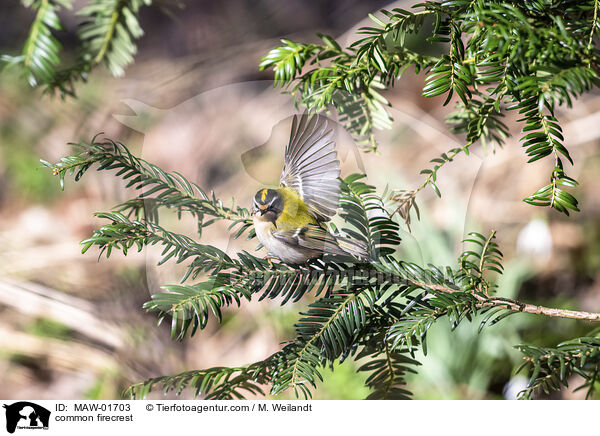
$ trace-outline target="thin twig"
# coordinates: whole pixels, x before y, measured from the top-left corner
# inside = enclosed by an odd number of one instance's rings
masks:
[[[512,299],[495,297],[487,297],[479,294],[473,293],[474,297],[480,302],[479,307],[503,306],[507,309],[520,312],[543,315],[553,317],[576,319],[600,322],[600,313],[596,313],[555,308],[550,308],[521,302]],[[451,293],[458,293],[462,291],[439,285],[435,285],[417,281],[412,281],[413,284],[436,292]]]
[[[594,32],[597,25],[598,13],[598,7],[600,2],[597,0],[594,3],[594,15],[593,17],[591,29],[587,46],[588,58],[588,67],[591,66],[591,57],[592,59],[591,53],[593,45],[593,37],[595,32]]]

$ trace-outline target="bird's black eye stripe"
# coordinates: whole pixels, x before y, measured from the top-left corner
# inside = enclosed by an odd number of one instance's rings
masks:
[[[276,190],[268,189],[265,189],[258,191],[253,200],[253,206],[256,211],[260,210],[264,212],[269,211],[279,211],[283,210],[283,199],[281,195]]]

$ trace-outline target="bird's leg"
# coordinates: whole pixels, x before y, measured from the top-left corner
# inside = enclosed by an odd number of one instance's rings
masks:
[[[277,260],[279,259],[269,254],[263,259],[267,260],[271,269],[275,269],[275,264],[274,266],[273,260]]]

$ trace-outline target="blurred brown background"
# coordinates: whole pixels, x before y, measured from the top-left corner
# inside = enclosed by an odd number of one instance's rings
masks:
[[[277,301],[254,302],[229,310],[221,327],[215,323],[182,344],[170,340],[167,325],[156,326],[156,317],[140,307],[161,284],[176,282],[178,269],[170,264],[156,269],[154,251],[99,260],[93,251],[81,256],[79,242],[101,223],[91,213],[108,209],[130,195],[114,177],[90,171],[77,185],[69,178],[62,193],[55,178],[39,164],[39,158],[53,162],[72,151],[67,143],[88,140],[98,131],[129,146],[137,154],[167,170],[176,170],[226,201],[233,197],[246,208],[258,187],[276,181],[293,108],[289,97],[272,88],[271,71],[259,72],[260,58],[282,38],[313,42],[317,31],[350,41],[357,25],[370,13],[389,4],[376,1],[272,1],[186,2],[184,10],[164,1],[164,8],[143,8],[140,22],[146,33],[140,42],[138,56],[124,78],[115,79],[98,70],[86,85],[78,87],[78,98],[62,101],[31,90],[14,73],[0,75],[0,399],[106,399],[121,398],[123,389],[140,379],[211,366],[244,364],[265,358],[293,335],[293,323],[312,297],[281,307]],[[502,150],[475,150],[470,157],[462,156],[440,172],[441,200],[427,190],[419,198],[423,218],[408,231],[403,227],[402,257],[415,262],[453,265],[466,232],[497,230],[507,269],[499,282],[499,294],[546,305],[600,312],[600,200],[598,194],[600,95],[589,95],[558,113],[575,166],[567,172],[582,183],[576,191],[582,211],[568,218],[553,211],[528,206],[520,200],[547,182],[550,169],[543,161],[529,166],[517,140],[520,127],[508,117],[514,136]],[[523,342],[549,346],[592,329],[590,324],[568,320],[551,320],[529,315],[516,315],[477,334],[478,323],[464,324],[454,333],[442,322],[431,331],[428,355],[419,357],[423,365],[408,387],[419,398],[513,398],[525,379],[513,373],[521,358],[512,345]],[[461,144],[461,138],[449,135],[443,119],[452,108],[442,106],[443,100],[420,97],[423,77],[406,74],[386,96],[393,105],[394,128],[378,134],[380,154],[356,154],[349,138],[340,131],[339,145],[344,175],[363,168],[382,194],[386,189],[411,189],[423,181],[418,172],[440,153]],[[355,399],[366,397],[363,375],[356,375],[354,362],[325,371],[325,380],[314,398]],[[20,50],[33,14],[19,5],[3,0],[0,18],[0,52],[14,53]],[[252,245],[232,242],[222,226],[208,233],[205,241],[232,252]],[[167,215],[160,224],[192,235],[195,223]],[[72,43],[75,21],[67,13],[63,40]],[[578,398],[580,394],[564,391],[554,398]],[[241,156],[249,150],[254,158],[244,167]],[[420,34],[413,42],[431,50]]]

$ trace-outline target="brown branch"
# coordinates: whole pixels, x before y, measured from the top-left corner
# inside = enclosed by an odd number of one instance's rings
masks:
[[[595,313],[583,311],[578,311],[540,306],[520,302],[512,299],[495,297],[489,297],[474,293],[473,296],[480,301],[479,307],[488,307],[492,306],[503,307],[510,310],[521,312],[548,316],[553,317],[576,319],[600,322],[600,313]],[[464,292],[459,290],[440,285],[435,285],[417,281],[411,281],[416,285],[438,292],[449,293],[455,293]]]

